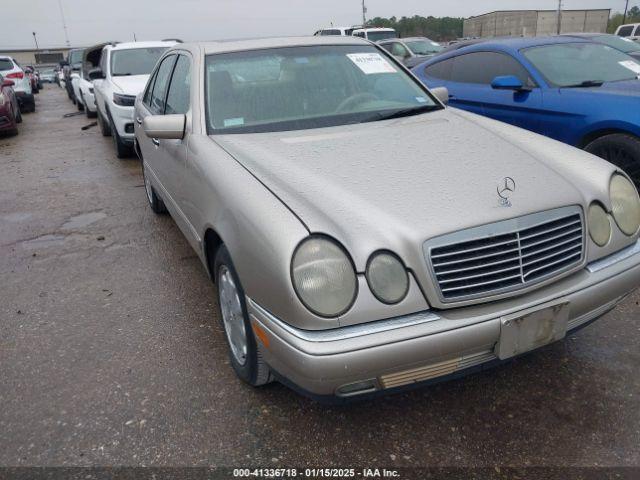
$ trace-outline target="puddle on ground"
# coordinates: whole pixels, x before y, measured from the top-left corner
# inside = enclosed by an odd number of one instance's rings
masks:
[[[85,227],[102,219],[106,217],[106,214],[102,212],[91,212],[82,214],[72,217],[66,222],[62,225],[61,230],[71,230],[80,228]]]
[[[66,241],[66,237],[62,235],[47,234],[33,239],[22,242],[22,247],[29,249],[43,248],[57,246],[61,245]]]
[[[18,223],[29,219],[32,217],[32,213],[23,213],[18,212],[14,213],[8,214],[1,216],[2,220],[14,223]]]

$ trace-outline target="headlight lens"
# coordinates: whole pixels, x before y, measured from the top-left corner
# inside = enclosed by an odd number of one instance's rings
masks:
[[[336,317],[348,310],[354,302],[357,291],[357,279],[352,263],[345,250],[335,242],[325,237],[311,237],[299,245],[293,256],[292,263],[292,278],[295,290],[303,304],[314,313],[326,317]]]
[[[404,266],[400,260],[393,254],[386,252],[381,252],[373,255],[368,264],[366,272],[367,281],[371,290],[376,297],[384,303],[393,304],[400,302],[406,296],[409,286],[409,282],[408,275]]]
[[[609,241],[612,233],[611,224],[608,214],[601,205],[597,203],[594,203],[589,207],[588,216],[589,234],[594,242],[601,247],[605,246]]]
[[[122,106],[134,106],[136,97],[131,95],[126,95],[115,93],[113,95],[113,100],[115,104]]]
[[[615,220],[620,229],[628,236],[634,235],[640,226],[640,199],[637,191],[634,185],[625,177],[619,174],[614,174],[610,183],[610,197],[612,208],[612,213]]]

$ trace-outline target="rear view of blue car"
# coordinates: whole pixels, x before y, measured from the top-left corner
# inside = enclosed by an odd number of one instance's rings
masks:
[[[568,37],[525,38],[495,40],[477,43],[434,58],[414,68],[413,72],[430,88],[445,87],[449,90],[451,106],[477,113],[533,131],[586,150],[607,160],[625,170],[640,186],[640,63],[629,55],[604,44]]]

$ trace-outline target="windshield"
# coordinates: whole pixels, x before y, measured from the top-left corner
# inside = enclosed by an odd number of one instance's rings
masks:
[[[112,51],[111,56],[111,76],[142,75],[150,74],[159,58],[168,47],[152,47],[150,48],[141,48],[117,50]]]
[[[591,43],[576,43],[574,44],[560,44],[529,48],[523,51],[524,56],[532,63],[553,86],[562,87],[575,86],[588,82],[612,82],[636,79],[640,73],[640,64],[630,56],[606,45]]]
[[[606,44],[623,52],[627,53],[640,51],[640,44],[637,43],[630,39],[617,36],[613,35],[603,35],[595,38],[598,42]]]
[[[349,46],[316,46],[283,48],[212,55],[207,56],[206,67],[207,120],[210,133],[247,133],[307,129],[380,120],[389,115],[408,115],[441,108],[415,80],[394,65],[372,45],[353,45]]]
[[[429,40],[417,40],[415,41],[405,41],[406,46],[416,55],[431,55],[440,52],[444,48],[437,43]]]
[[[381,40],[393,38],[397,38],[397,33],[394,31],[367,31],[367,39],[373,42],[381,41]]]

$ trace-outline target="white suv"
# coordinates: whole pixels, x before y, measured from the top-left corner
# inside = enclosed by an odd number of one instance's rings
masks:
[[[21,111],[26,112],[35,112],[35,99],[31,87],[31,83],[29,78],[24,71],[12,57],[4,56],[0,56],[0,74],[6,79],[11,80],[14,84],[13,88],[19,103]]]
[[[640,41],[640,23],[621,25],[616,31],[615,35],[626,38],[636,41]]]
[[[121,43],[104,47],[100,61],[100,66],[90,72],[90,77],[93,82],[98,121],[103,136],[113,135],[117,158],[124,158],[132,155],[134,138],[134,104],[136,96],[144,89],[150,73],[153,69],[158,59],[166,49],[176,44],[176,41],[155,41],[151,42],[139,42]]]

